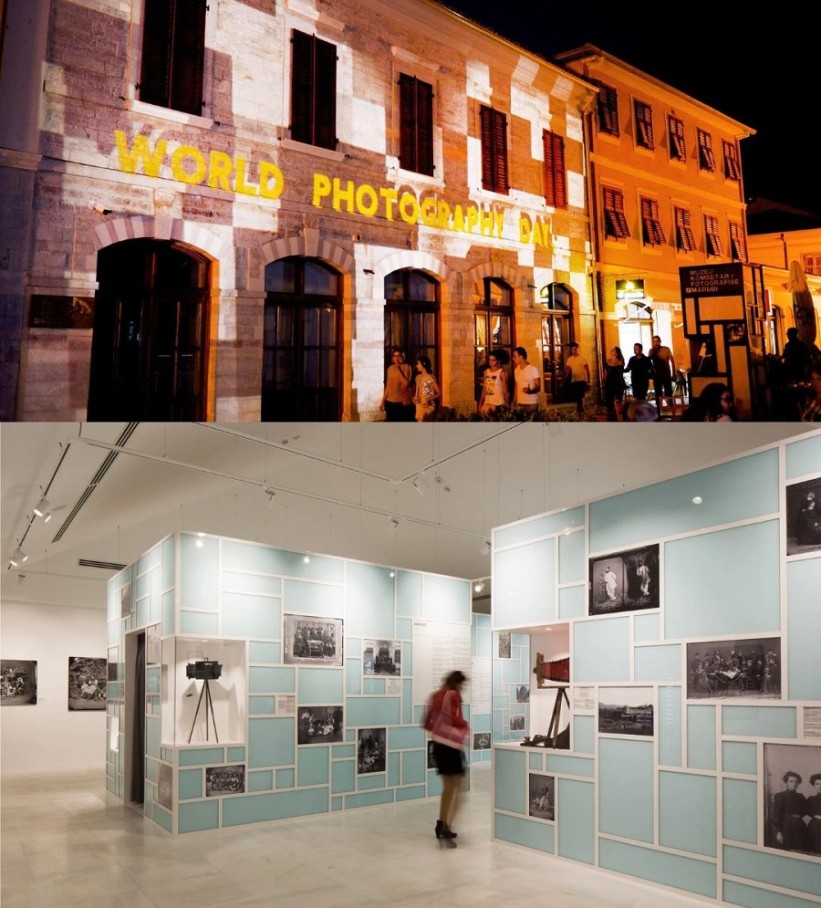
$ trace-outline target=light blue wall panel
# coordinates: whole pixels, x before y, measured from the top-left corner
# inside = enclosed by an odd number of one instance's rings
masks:
[[[346,601],[350,606],[347,610],[345,632],[352,635],[373,638],[393,639],[395,634],[394,579],[390,576],[391,569],[379,566],[349,562],[347,566]]]
[[[159,717],[147,716],[145,722],[145,751],[146,755],[158,758],[160,757],[160,721]]]
[[[242,746],[227,747],[227,758],[228,762],[240,762],[245,760],[245,748]]]
[[[299,787],[325,784],[329,783],[329,749],[326,745],[325,746],[298,748],[297,761],[297,783]]]
[[[184,533],[181,537],[181,570],[179,595],[181,608],[189,608],[201,611],[217,611],[218,607],[219,540],[215,538],[202,538]],[[202,543],[201,547],[196,544]]]
[[[411,619],[407,618],[397,618],[395,623],[396,625],[396,635],[399,639],[406,640],[411,640],[413,633],[413,623]]]
[[[492,657],[492,633],[489,628],[475,627],[473,653],[475,657]],[[481,616],[489,618],[491,616]]]
[[[344,678],[342,669],[330,668],[326,669],[318,668],[302,668],[298,672],[298,699],[299,705],[308,705],[325,704],[329,705],[342,703]]]
[[[201,768],[193,770],[181,770],[178,775],[179,783],[179,799],[184,800],[203,797],[204,793],[203,788],[203,776]]]
[[[426,737],[424,729],[418,726],[406,726],[388,729],[388,750],[392,751],[413,748],[425,748]]]
[[[262,770],[247,773],[247,788],[249,792],[271,791],[273,788],[273,772],[269,770]]]
[[[593,553],[621,549],[636,543],[774,513],[779,508],[778,467],[777,450],[773,449],[592,503],[589,507],[590,530],[589,551]],[[696,506],[691,502],[695,495],[702,496],[703,504]]]
[[[295,692],[295,670],[290,667],[270,667],[254,666],[249,669],[250,693],[290,693]]]
[[[549,535],[566,532],[584,526],[584,508],[580,507],[522,521],[495,530],[493,535],[494,547],[500,547],[508,546]]]
[[[277,790],[290,789],[295,787],[296,781],[296,774],[294,768],[287,768],[283,769],[277,769],[275,772],[275,786]]]
[[[717,873],[715,864],[614,841],[602,839],[599,846],[599,864],[603,868],[638,877],[653,882],[671,886],[706,897],[715,898],[717,890]]]
[[[162,635],[169,635],[175,633],[175,592],[172,590],[163,594],[161,606],[162,614]]]
[[[649,741],[633,741],[599,738],[599,826],[601,832],[649,842],[653,841],[653,743]]]
[[[558,824],[558,854],[566,858],[593,865],[595,844],[594,795],[595,789],[593,784],[559,777],[557,790],[556,813]],[[569,817],[571,822],[562,821]]]
[[[559,612],[558,617],[563,620],[582,617],[586,616],[587,600],[587,589],[585,585],[563,588],[559,590]]]
[[[495,768],[494,773],[495,795],[494,808],[526,815],[527,811],[526,796],[526,754],[524,750],[514,751],[498,748],[494,748],[494,755]]]
[[[745,906],[745,908],[817,908],[818,902],[792,896],[743,884],[729,880],[724,881],[724,901],[730,904]]]
[[[367,677],[363,679],[363,688],[362,693],[370,696],[377,695],[381,695],[385,693],[385,678],[369,678]]]
[[[675,644],[654,646],[649,645],[634,647],[634,681],[681,681],[681,645]]]
[[[716,780],[713,776],[661,771],[659,775],[658,805],[659,821],[659,844],[677,850],[713,857],[717,855],[716,830],[716,817],[717,805]]]
[[[422,575],[416,572],[398,571],[396,577],[396,611],[397,615],[413,618],[418,618],[422,616]]]
[[[821,896],[821,862],[809,862],[763,851],[738,848],[733,846],[725,846],[723,850],[724,864],[724,873],[752,881],[757,881],[816,896]]]
[[[659,761],[660,765],[680,766],[682,761],[681,750],[682,737],[681,732],[682,713],[681,708],[681,689],[677,687],[659,687],[658,713],[656,718],[659,755]]]
[[[312,555],[309,562],[305,563],[303,554],[271,548],[266,546],[223,539],[221,543],[222,565],[223,570],[280,575],[329,583],[342,583],[344,578],[344,560]]]
[[[280,637],[281,619],[281,605],[279,599],[239,593],[222,593],[222,635],[230,637],[263,637],[276,639]]]
[[[152,819],[169,832],[171,832],[173,828],[173,818],[170,812],[166,811],[157,804],[154,804]]]
[[[383,789],[383,790],[353,794],[346,796],[345,803],[347,808],[354,808],[379,805],[393,802],[393,791],[389,789]]]
[[[594,745],[595,720],[593,716],[587,716],[577,715],[573,717],[572,725],[573,737],[573,749],[578,752],[583,753],[594,753]]]
[[[295,721],[293,717],[281,718],[253,718],[249,720],[248,768],[281,766],[293,764],[295,760],[294,746],[295,736]]]
[[[345,686],[347,695],[357,695],[362,693],[362,660],[359,658],[349,658],[346,654],[344,658]],[[348,649],[348,645],[346,640],[346,652]]]
[[[199,612],[183,611],[180,615],[180,633],[188,635],[213,637],[218,635],[218,615],[215,613],[205,613]]]
[[[581,621],[573,624],[572,655],[573,683],[623,681],[628,681],[630,677],[630,623],[628,617],[621,617]]]
[[[421,799],[427,797],[427,793],[425,785],[417,785],[414,786],[397,789],[395,793],[395,799],[397,802],[406,801],[417,799]]]
[[[494,813],[494,838],[523,846],[550,854],[554,854],[554,846],[555,830],[554,826],[544,823],[538,823],[531,820],[498,813]]]
[[[759,736],[767,738],[795,738],[797,734],[797,716],[795,707],[724,706],[722,710],[722,734],[730,736]]]
[[[283,608],[284,612],[320,617],[332,617],[341,618],[344,614],[344,587],[320,583],[286,580],[284,585]],[[349,627],[345,627],[346,633]]]
[[[426,770],[426,750],[410,751],[401,754],[401,784],[405,785],[424,782]]]
[[[225,759],[223,748],[219,747],[193,750],[184,750],[179,752],[179,766],[206,766],[222,764]]]
[[[790,699],[821,700],[821,665],[818,643],[821,638],[821,556],[811,559],[790,562],[787,566],[787,619],[789,666],[788,679],[788,691],[783,694]]]
[[[387,785],[390,787],[395,787],[399,785],[401,780],[401,771],[400,773],[401,763],[400,754],[396,753],[389,753],[387,759]]]
[[[595,764],[593,760],[579,757],[564,756],[554,752],[546,754],[546,766],[548,771],[557,772],[586,777],[593,777],[595,769]]]
[[[586,576],[585,545],[585,534],[581,531],[559,537],[559,582],[563,584],[584,580]]]
[[[178,828],[179,834],[218,828],[219,822],[219,802],[216,798],[214,800],[180,804],[178,808]]]
[[[411,678],[406,678],[402,683],[402,707],[401,720],[403,724],[417,726],[420,720],[415,717],[412,696],[413,682]]]
[[[151,623],[151,605],[149,597],[145,597],[136,601],[136,611],[135,618],[136,626],[140,627],[144,627]]]
[[[814,434],[811,437],[792,442],[786,446],[786,478],[789,480],[818,473],[821,469],[821,434]]]
[[[323,787],[302,790],[286,791],[267,794],[247,795],[241,798],[237,797],[223,800],[223,826],[227,827],[251,823],[328,812],[328,789]]]
[[[220,576],[221,587],[223,591],[268,596],[281,596],[282,590],[282,578],[263,575],[222,570]]]
[[[355,763],[352,761],[333,761],[331,772],[332,776],[332,792],[336,794],[341,793],[354,791],[356,778],[355,769]]]
[[[660,617],[658,613],[643,615],[638,614],[634,616],[634,637],[637,642],[654,641],[660,640]]]
[[[779,570],[779,521],[771,520],[665,543],[665,636],[670,638],[780,631]],[[698,596],[693,595],[693,570],[698,565]],[[739,566],[755,564],[755,570],[739,570]],[[746,498],[757,498],[758,489],[754,495],[747,489]]]
[[[556,538],[551,538],[512,549],[493,553],[494,584],[493,625],[498,628],[525,626],[553,621],[557,616],[555,587],[557,579],[556,552]]]
[[[248,660],[250,664],[279,664],[281,653],[279,644],[256,641],[251,640],[248,646]]]
[[[470,624],[472,604],[470,582],[455,578],[426,574],[423,577],[422,616],[430,620],[445,621],[457,623]]]
[[[753,775],[757,775],[757,749],[755,743],[724,741],[722,745],[722,770],[726,772]]]
[[[275,715],[275,698],[272,696],[250,696],[249,701],[249,715],[254,716],[258,716],[262,715],[271,716]]]
[[[687,706],[687,764],[689,768],[708,769],[716,769],[716,740],[715,707],[711,706]]]
[[[372,698],[361,697],[359,698],[347,698],[346,703],[346,710],[345,723],[347,727],[377,727],[385,725],[398,725],[400,721],[400,710],[401,702],[399,698],[389,697]]]
[[[338,744],[332,746],[332,759],[353,758],[356,754],[356,744]]]
[[[176,564],[175,562],[176,544],[176,537],[172,535],[165,539],[161,544],[162,552],[161,559],[162,565],[161,582],[163,591],[175,585]]]
[[[757,782],[725,778],[721,781],[723,785],[723,819],[722,832],[724,838],[744,843],[757,844]]]

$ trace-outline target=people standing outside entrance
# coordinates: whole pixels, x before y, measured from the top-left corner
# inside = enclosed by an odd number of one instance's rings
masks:
[[[660,415],[665,399],[669,399],[672,409],[675,414],[675,399],[673,395],[673,383],[676,373],[676,367],[672,351],[668,346],[662,345],[660,336],[656,335],[652,337],[652,346],[649,352],[649,358],[652,362],[653,372],[653,380],[656,406]]]
[[[513,352],[512,357],[514,365],[513,374],[515,393],[514,403],[517,408],[523,411],[533,413],[538,409],[538,396],[541,389],[541,376],[538,368],[528,362],[527,351],[522,347],[516,347]]]
[[[427,704],[422,724],[428,732],[432,742],[433,756],[437,771],[442,781],[439,815],[435,828],[435,835],[442,845],[454,847],[456,835],[452,828],[458,805],[459,786],[465,774],[464,740],[469,734],[469,726],[462,714],[461,690],[468,677],[462,672],[455,669],[447,675],[441,687],[431,695]]]
[[[623,371],[631,373],[631,382],[633,397],[637,400],[646,400],[650,380],[652,373],[652,361],[643,352],[643,344],[636,342],[634,346],[634,354]]]
[[[622,402],[626,387],[624,376],[625,361],[620,347],[614,346],[606,356],[604,366],[604,395],[607,411],[608,421],[619,421],[623,418],[622,409]]]
[[[391,364],[387,367],[385,377],[385,386],[380,408],[385,412],[387,421],[413,421],[415,417],[415,412],[413,392],[413,370],[410,364],[406,362],[404,352],[398,348],[393,348],[391,352]]]
[[[414,399],[415,407],[415,417],[417,422],[432,421],[436,407],[436,402],[441,396],[441,392],[434,376],[431,371],[432,366],[429,357],[422,355],[417,358],[417,368],[418,374],[416,379]]]
[[[488,354],[488,365],[484,373],[482,390],[478,404],[479,415],[493,415],[500,407],[506,407],[509,403],[508,378],[502,366],[500,357],[496,350]]]
[[[591,381],[589,364],[585,358],[579,354],[579,344],[572,341],[569,346],[570,354],[565,363],[565,379],[568,390],[568,396],[571,401],[575,401],[578,414],[584,414],[584,397],[588,389]]]
[[[782,359],[785,369],[787,381],[792,384],[804,382],[809,378],[809,372],[813,359],[811,349],[800,339],[798,329],[793,326],[786,331],[788,339],[783,349]]]

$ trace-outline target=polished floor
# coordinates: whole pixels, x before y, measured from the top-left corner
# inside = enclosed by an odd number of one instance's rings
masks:
[[[2,908],[85,908],[95,903],[105,908],[190,908],[278,906],[404,906],[547,905],[556,908],[697,908],[716,904],[491,840],[490,769],[484,764],[473,770],[473,790],[462,797],[456,849],[439,848],[433,834],[438,801],[430,799],[245,827],[171,837],[106,793],[101,773],[2,779]]]

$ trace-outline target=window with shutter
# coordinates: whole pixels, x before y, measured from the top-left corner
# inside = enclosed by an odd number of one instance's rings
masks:
[[[624,211],[624,197],[622,191],[614,188],[603,187],[604,228],[606,236],[619,239],[627,239],[630,235]]]
[[[699,169],[709,172],[715,172],[716,166],[712,143],[712,138],[711,134],[703,130],[697,129],[699,157]]]
[[[505,194],[509,191],[507,145],[507,119],[504,113],[482,105],[481,110],[482,183],[484,189]]]
[[[668,119],[668,128],[670,155],[672,159],[684,161],[686,157],[686,149],[684,129],[684,122],[679,118],[671,115]]]
[[[291,95],[291,139],[327,149],[336,149],[336,46],[313,36],[294,30],[292,38],[293,53]]]
[[[619,136],[618,101],[618,95],[616,89],[600,82],[596,82],[600,90],[597,96],[597,108],[599,131],[614,136]]]
[[[740,180],[740,168],[737,148],[734,143],[723,140],[724,166],[724,173],[726,179],[733,180]]]
[[[140,100],[149,103],[198,115],[202,114],[203,98],[204,38],[205,28],[206,0],[145,0],[141,73],[139,86]]]
[[[567,208],[567,186],[565,162],[564,137],[547,130],[543,130],[545,200],[547,205],[556,208]]]
[[[647,245],[661,245],[665,243],[665,238],[659,217],[659,206],[657,201],[652,199],[642,198],[641,203],[643,238],[643,242]]]
[[[650,150],[654,149],[654,137],[651,106],[637,99],[634,103],[634,111],[636,142],[638,146]]]
[[[433,153],[433,90],[430,84],[406,74],[400,74],[399,82],[400,100],[400,146],[399,155],[401,168],[407,170],[429,175],[434,174]]]
[[[806,274],[817,275],[821,275],[821,254],[802,254],[802,267],[805,273]]]
[[[729,230],[732,260],[744,262],[747,260],[747,253],[743,227],[740,223],[730,221],[729,226]]]
[[[675,208],[676,240],[678,250],[685,252],[691,252],[695,250],[696,246],[694,236],[691,225],[691,214],[687,209],[679,208]]]
[[[721,256],[723,252],[718,220],[715,216],[705,215],[705,227],[706,251],[708,255],[717,256]]]

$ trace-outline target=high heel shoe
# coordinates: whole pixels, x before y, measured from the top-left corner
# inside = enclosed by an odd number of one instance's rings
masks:
[[[437,820],[435,828],[435,834],[437,839],[441,838],[452,839],[456,837],[457,833],[453,832],[442,820]]]

